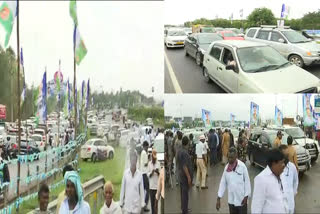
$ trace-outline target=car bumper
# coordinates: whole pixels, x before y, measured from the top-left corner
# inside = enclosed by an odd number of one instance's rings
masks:
[[[315,56],[317,57],[303,57],[304,64],[307,65],[320,64],[320,56]]]
[[[174,42],[167,42],[167,47],[173,47],[171,48],[176,47],[184,47],[184,42],[183,44]]]
[[[80,155],[81,159],[84,159],[91,158],[92,155],[91,152],[81,151]]]

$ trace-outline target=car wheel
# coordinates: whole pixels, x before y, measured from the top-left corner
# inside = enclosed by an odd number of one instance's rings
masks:
[[[169,49],[168,45],[167,44],[166,42],[166,48]]]
[[[84,162],[88,162],[86,161],[89,159],[85,158],[83,160]]]
[[[249,157],[250,164],[253,166],[255,165],[253,158],[253,154],[251,153]]]
[[[189,56],[189,55],[186,48],[184,48],[185,52],[185,56]]]
[[[289,57],[289,61],[299,67],[303,67],[304,63],[302,58],[300,56],[296,55],[293,55]]]
[[[211,81],[210,77],[209,76],[207,68],[204,68],[203,70],[203,74],[207,83],[210,83]]]
[[[201,66],[202,62],[201,64],[201,55],[198,51],[196,54],[196,64],[200,66]]]
[[[111,151],[109,154],[109,159],[111,159],[111,161],[114,157],[114,153]]]
[[[97,155],[94,153],[93,152],[91,159],[91,161],[95,163],[97,159]]]

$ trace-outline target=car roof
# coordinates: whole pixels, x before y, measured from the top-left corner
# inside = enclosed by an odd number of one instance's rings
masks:
[[[268,46],[268,45],[261,43],[255,42],[244,40],[219,40],[214,42],[214,43],[217,44],[227,45],[238,48],[254,47],[263,46]]]

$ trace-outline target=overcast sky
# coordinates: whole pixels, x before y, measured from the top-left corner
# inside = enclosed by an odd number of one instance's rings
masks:
[[[232,0],[224,1],[202,0],[191,0],[187,1],[181,0],[168,0],[164,2],[165,6],[165,24],[182,24],[187,21],[192,21],[198,18],[202,18],[213,19],[217,16],[220,18],[224,18],[228,19],[233,12],[233,19],[240,19],[239,11],[243,8],[243,18],[247,17],[255,8],[264,7],[271,9],[275,17],[280,17],[281,13],[281,8],[283,3],[291,7],[289,18],[301,18],[305,13],[316,11],[320,8],[320,4],[319,0],[310,0],[306,1],[296,0],[281,0],[283,1],[275,0]]]
[[[154,2],[96,1],[92,2],[86,1],[77,1],[79,29],[88,51],[86,56],[77,69],[77,84],[79,89],[82,80],[90,79],[92,88],[100,90],[102,86],[105,91],[119,90],[121,85],[123,90],[132,89],[139,90],[148,96],[152,96],[152,85],[155,89],[155,96],[159,98],[163,97],[163,78],[164,74],[163,59],[163,2]],[[20,44],[23,48],[26,77],[26,81],[29,86],[33,83],[39,86],[46,65],[48,80],[53,79],[54,72],[58,70],[58,62],[61,58],[63,78],[73,80],[73,23],[69,13],[69,1],[57,1],[53,2],[47,1],[20,1]],[[9,44],[16,50],[16,26],[15,24]],[[0,45],[4,45],[4,31],[1,24],[0,29]]]
[[[165,115],[177,117],[185,116],[196,117],[201,117],[201,109],[205,109],[211,111],[212,119],[215,120],[230,120],[230,112],[236,116],[236,120],[242,120],[249,121],[250,111],[250,102],[254,102],[259,105],[259,109],[262,120],[273,119],[275,112],[275,104],[283,113],[283,117],[296,117],[297,109],[298,106],[298,114],[302,117],[302,95],[292,94],[283,94],[279,95],[269,94],[181,94],[165,94],[165,101],[164,105],[165,109]],[[311,103],[314,107],[314,96],[311,96]]]

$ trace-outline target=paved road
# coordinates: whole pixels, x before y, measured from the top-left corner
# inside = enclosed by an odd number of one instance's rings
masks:
[[[223,167],[219,164],[214,167],[209,169],[208,183],[209,189],[205,190],[198,190],[195,186],[191,188],[189,199],[189,207],[192,211],[192,213],[229,213],[227,201],[227,191],[221,201],[221,208],[218,212],[215,207],[216,205],[217,194],[220,180],[223,171]],[[296,197],[296,213],[319,213],[320,207],[320,200],[318,191],[320,188],[320,161],[318,160],[314,165],[303,177],[300,181],[298,190],[298,194]],[[179,186],[174,186],[173,189],[168,187],[165,189],[166,193],[165,204],[165,213],[180,213],[180,201]],[[253,191],[253,180],[255,176],[259,174],[262,170],[260,167],[251,166],[247,163],[252,189]],[[250,207],[251,205],[249,201],[249,208],[248,213],[250,213]]]
[[[202,71],[201,67],[196,65],[195,60],[191,57],[186,57],[183,48],[169,49],[165,49],[165,93],[224,93],[224,90],[214,83],[207,83],[202,75]],[[320,66],[318,65],[303,68],[320,78]]]

